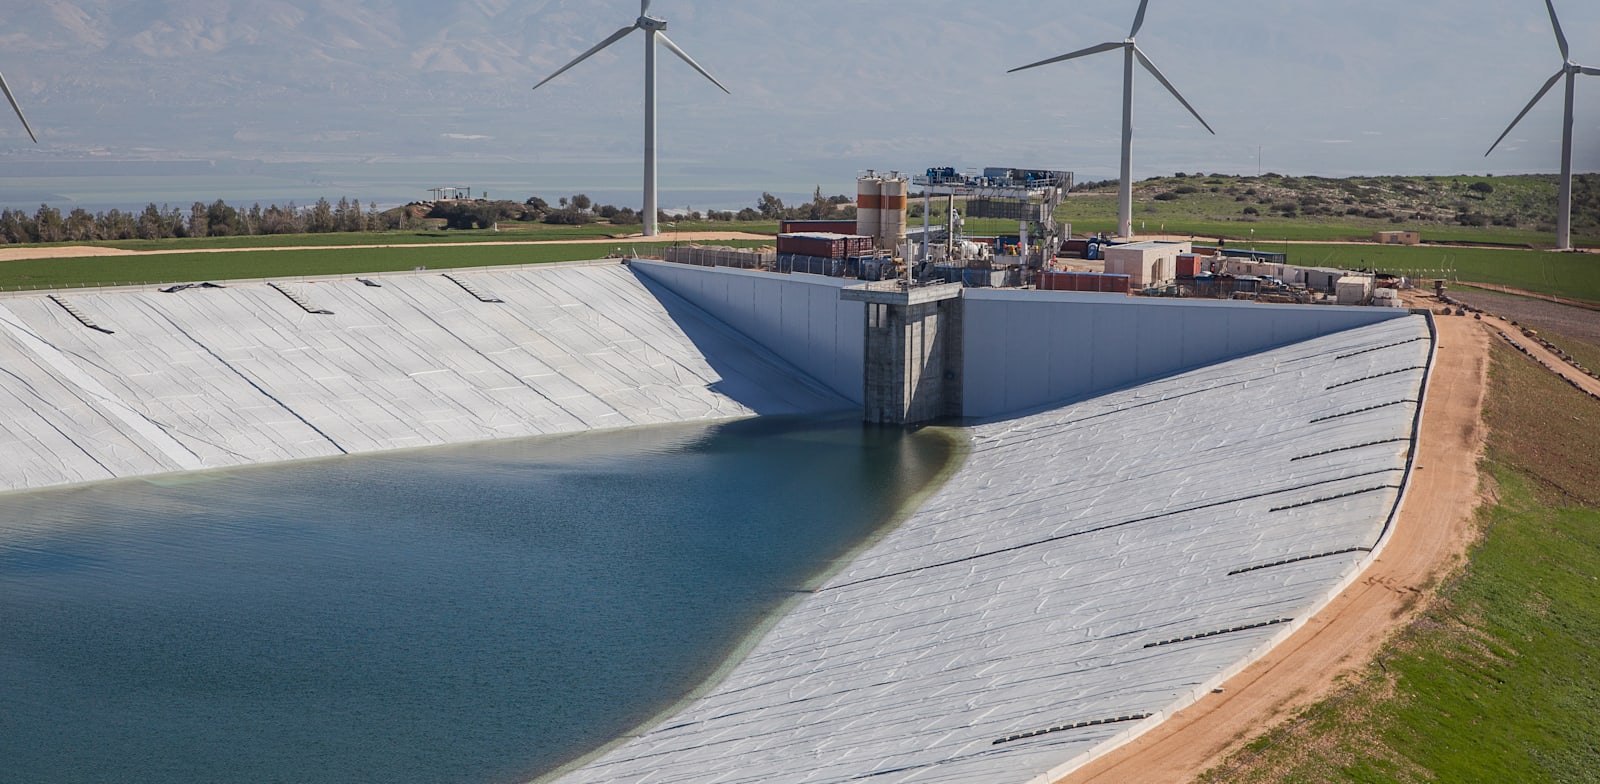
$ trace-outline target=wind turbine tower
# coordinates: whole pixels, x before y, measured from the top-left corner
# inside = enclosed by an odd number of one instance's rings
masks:
[[[644,113],[645,117],[643,235],[656,237],[658,208],[657,193],[657,156],[656,45],[658,41],[694,69],[726,93],[726,88],[665,35],[667,22],[647,15],[651,0],[641,0],[640,15],[633,24],[620,29],[534,86],[535,90],[591,56],[625,37],[635,30],[643,30],[645,35]]]
[[[33,142],[37,144],[37,138],[28,123],[8,84],[5,81],[3,75],[0,75],[0,91],[3,91],[10,104]]]
[[[1119,190],[1118,235],[1124,237],[1132,236],[1132,108],[1135,59],[1153,76],[1211,133],[1216,133],[1164,76],[1155,65],[1135,44],[1135,36],[1143,25],[1149,0],[1141,0],[1132,28],[1125,41],[1104,43],[1013,69],[1009,73],[1122,48],[1125,52],[1122,116],[1121,175]]]
[[[1561,28],[1552,0],[1545,0],[1563,62],[1562,67],[1548,80],[1485,153],[1486,158],[1521,120],[1551,89],[1557,81],[1565,77],[1565,98],[1563,124],[1561,173],[1558,188],[1556,247],[1560,250],[1571,249],[1571,216],[1572,154],[1573,140],[1575,79],[1578,74],[1600,75],[1600,69],[1578,65],[1571,60],[1568,43]]]

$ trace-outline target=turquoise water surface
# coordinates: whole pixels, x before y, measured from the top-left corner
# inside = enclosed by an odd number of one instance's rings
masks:
[[[751,628],[881,528],[953,458],[941,435],[863,428],[857,423],[767,418],[718,425],[651,428],[348,458],[0,496],[0,782],[518,782],[591,750],[669,706],[709,675]]]

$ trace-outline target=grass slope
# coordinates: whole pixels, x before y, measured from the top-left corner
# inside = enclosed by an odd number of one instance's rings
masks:
[[[674,243],[618,242],[616,246],[600,244],[562,245],[420,246],[403,248],[358,248],[286,250],[232,253],[184,253],[138,256],[111,256],[24,260],[0,263],[0,291],[109,285],[314,276],[412,270],[418,267],[441,269],[529,264],[597,259],[617,249],[642,252],[657,251]],[[715,244],[749,247],[765,244],[758,241],[736,241]]]
[[[594,223],[578,226],[531,223],[503,222],[498,230],[447,230],[442,229],[359,232],[340,232],[180,238],[153,240],[107,240],[71,242],[65,244],[115,248],[134,251],[269,248],[319,246],[387,245],[418,245],[443,243],[556,241],[582,239],[614,239],[620,242],[638,241],[639,225],[614,226],[608,223]],[[713,222],[701,221],[666,224],[661,227],[660,241],[673,241],[673,235],[681,232],[734,231],[775,235],[780,225],[776,222]],[[55,243],[24,243],[18,247],[47,247]]]
[[[1556,253],[1515,249],[1362,245],[1307,245],[1290,245],[1290,263],[1372,269],[1426,278],[1441,277],[1438,270],[1453,270],[1449,277],[1456,280],[1486,283],[1592,302],[1600,302],[1600,259],[1591,254]],[[1269,246],[1258,244],[1257,248],[1278,250]]]
[[[1309,707],[1295,720],[1269,732],[1200,780],[1206,782],[1595,782],[1600,765],[1600,602],[1595,602],[1600,576],[1600,405],[1506,347],[1495,346],[1486,413],[1492,432],[1483,468],[1496,487],[1496,502],[1479,511],[1481,538],[1466,567],[1444,586],[1436,602],[1384,649],[1377,661],[1333,698]]]
[[[1426,240],[1542,246],[1553,246],[1556,203],[1556,176],[1528,175],[1495,177],[1453,176],[1320,178],[1268,175],[1253,177],[1195,174],[1150,179],[1134,184],[1134,225],[1136,232],[1182,234],[1264,242],[1287,239],[1303,241],[1369,239],[1376,230],[1419,229]],[[1057,215],[1078,233],[1114,232],[1116,219],[1116,187],[1095,184],[1094,189],[1073,193]],[[1572,215],[1575,244],[1600,245],[1600,175],[1575,175]]]

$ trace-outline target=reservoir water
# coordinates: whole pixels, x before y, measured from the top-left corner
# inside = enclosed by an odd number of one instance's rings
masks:
[[[666,709],[707,678],[752,630],[884,527],[953,460],[951,442],[936,433],[864,428],[854,422],[763,418],[716,425],[649,428],[327,460],[0,496],[0,780],[11,782],[459,782],[477,784],[526,781],[602,744]]]

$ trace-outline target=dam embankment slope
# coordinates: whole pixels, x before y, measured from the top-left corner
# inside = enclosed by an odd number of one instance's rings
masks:
[[[768,414],[848,410],[852,403],[804,376],[783,360],[667,292],[653,292],[625,266],[611,262],[483,271],[235,282],[165,291],[154,287],[65,291],[0,297],[0,453],[0,492],[124,477],[504,438]]]
[[[1385,544],[1411,467],[1419,406],[1434,343],[1427,317],[1414,314],[1338,332],[1023,416],[972,427],[972,453],[961,469],[907,521],[810,595],[770,631],[711,693],[561,779],[562,784],[613,782],[819,783],[864,780],[887,782],[1050,782],[1156,725],[1277,645],[1358,576]]]

